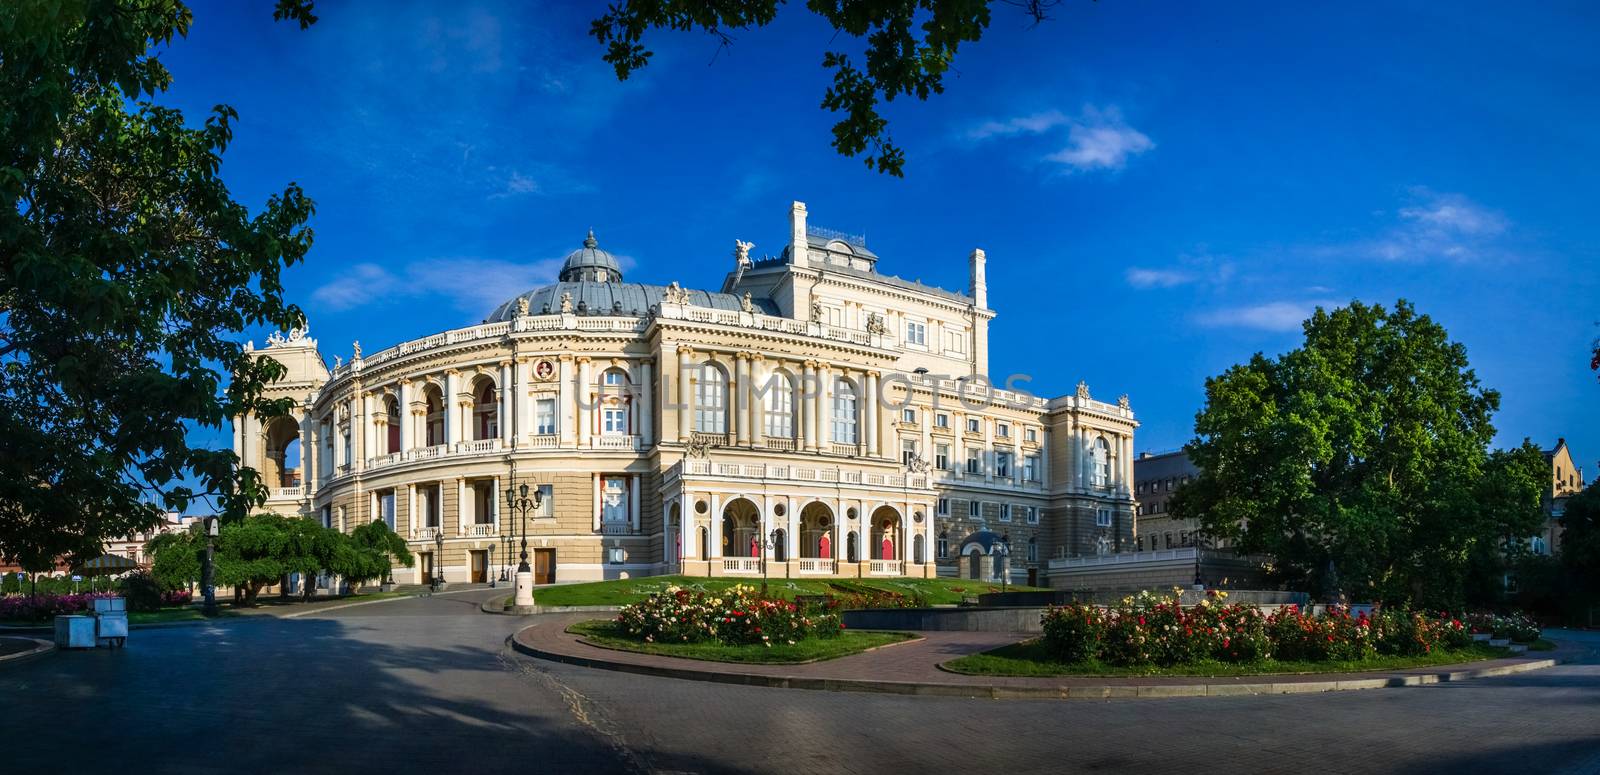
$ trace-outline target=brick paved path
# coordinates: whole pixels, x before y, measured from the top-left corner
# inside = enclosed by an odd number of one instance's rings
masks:
[[[1563,651],[1534,653],[1527,656],[1461,665],[1360,673],[1223,677],[1153,676],[1119,677],[1068,676],[1046,677],[974,676],[942,671],[936,666],[961,656],[981,652],[1032,637],[1022,633],[917,632],[921,639],[836,659],[804,665],[736,665],[607,649],[583,642],[579,636],[565,631],[570,624],[597,618],[595,614],[546,614],[529,620],[533,623],[514,637],[520,644],[539,652],[648,669],[661,669],[705,673],[706,679],[737,683],[729,676],[753,676],[944,685],[970,687],[1001,687],[1039,690],[1066,687],[1169,687],[1203,685],[1209,686],[1318,683],[1330,681],[1365,682],[1496,666],[1517,666],[1574,656]]]

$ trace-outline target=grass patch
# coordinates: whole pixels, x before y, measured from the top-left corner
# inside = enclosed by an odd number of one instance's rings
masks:
[[[177,608],[165,608],[151,612],[128,612],[128,618],[129,624],[147,624],[204,620],[206,618],[198,607],[179,607]],[[231,611],[219,610],[218,618],[238,615]]]
[[[571,625],[566,631],[581,635],[587,640],[598,645],[625,651],[708,661],[750,664],[789,664],[827,660],[858,653],[873,648],[910,639],[912,635],[894,632],[845,631],[835,638],[817,638],[800,641],[794,644],[781,643],[769,647],[761,645],[726,645],[714,643],[647,643],[638,641],[625,634],[614,621],[594,620]]]
[[[653,593],[663,591],[669,586],[714,593],[721,592],[737,584],[760,588],[760,578],[714,578],[679,576],[655,576],[642,578],[534,588],[536,603],[542,606],[575,606],[624,605],[636,602]],[[847,594],[852,588],[881,590],[909,595],[919,593],[934,605],[959,603],[964,598],[1001,590],[1000,585],[964,579],[915,579],[903,578],[881,579],[804,579],[772,578],[768,581],[768,594],[774,597],[792,599],[798,595]],[[1038,588],[1010,585],[1009,591],[1030,591]]]
[[[1557,644],[1544,638],[1540,638],[1527,645],[1529,651],[1552,651],[1557,648]]]
[[[1108,665],[1099,662],[1063,663],[1052,659],[1039,640],[1035,639],[963,657],[944,663],[943,667],[954,672],[975,675],[1030,676],[1175,676],[1220,677],[1259,675],[1340,673],[1405,669],[1472,662],[1506,656],[1509,650],[1478,644],[1455,650],[1444,650],[1418,657],[1382,656],[1364,660],[1315,662],[1269,660],[1245,664],[1210,661],[1170,667],[1147,666],[1127,667]]]

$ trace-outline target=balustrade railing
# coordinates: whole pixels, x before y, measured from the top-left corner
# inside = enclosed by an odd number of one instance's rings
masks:
[[[497,531],[497,524],[492,523],[474,523],[463,525],[460,534],[464,537],[491,537],[496,535]]]
[[[803,574],[810,574],[831,575],[835,573],[835,560],[831,559],[813,558],[801,558],[799,561],[799,572]]]
[[[555,434],[535,434],[528,437],[528,446],[533,449],[553,449],[559,447],[559,436]]]
[[[302,497],[303,493],[303,488],[298,485],[293,487],[280,487],[272,489],[272,496],[277,499],[296,499]]]
[[[633,450],[639,447],[639,437],[635,435],[600,435],[591,437],[591,447],[597,449],[610,449]]]
[[[616,523],[602,522],[600,526],[600,533],[603,535],[628,535],[634,532],[631,524],[626,522],[620,523]]]
[[[761,558],[746,557],[744,558],[726,558],[722,560],[724,572],[734,574],[759,574],[761,569]]]
[[[425,526],[412,529],[412,537],[417,540],[430,541],[435,539],[441,532],[442,528],[438,526]]]
[[[901,575],[901,561],[895,560],[870,560],[868,571],[869,575]]]

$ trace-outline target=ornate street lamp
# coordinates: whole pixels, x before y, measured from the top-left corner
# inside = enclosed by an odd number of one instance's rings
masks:
[[[433,571],[430,586],[431,591],[437,592],[443,590],[443,556],[444,542],[442,526],[435,527],[435,551],[433,559]]]
[[[486,574],[488,577],[491,588],[497,587],[497,580],[494,574],[494,560],[495,544],[491,543],[487,548]]]
[[[758,538],[757,542],[760,553],[760,561],[762,572],[761,596],[766,598],[768,589],[768,554],[778,545],[777,530],[775,529],[766,534],[764,540]]]
[[[1001,543],[1005,551],[1003,552],[1004,568],[1001,574],[1002,586],[1002,591],[1004,594],[1007,590],[1010,572],[1009,563],[1010,550],[1009,543],[1009,534],[1008,532],[1001,535]]]
[[[518,567],[515,585],[515,606],[532,606],[532,590],[531,567],[528,562],[527,517],[529,512],[538,509],[542,506],[542,494],[536,485],[532,490],[526,482],[518,486],[508,487],[505,492],[506,503],[510,509],[520,514],[521,524],[520,563]]]

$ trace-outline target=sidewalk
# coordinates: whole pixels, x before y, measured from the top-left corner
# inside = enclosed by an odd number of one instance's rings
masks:
[[[1212,677],[1175,676],[1107,677],[1024,677],[963,675],[939,670],[939,663],[1029,638],[1021,633],[921,632],[918,640],[823,662],[801,665],[735,665],[627,652],[591,646],[565,630],[570,624],[595,618],[592,614],[543,614],[513,637],[513,646],[524,654],[581,666],[692,680],[775,687],[963,697],[1085,699],[1299,693],[1410,686],[1518,673],[1548,667],[1589,654],[1586,648],[1564,644],[1557,651],[1460,665],[1362,673]]]

